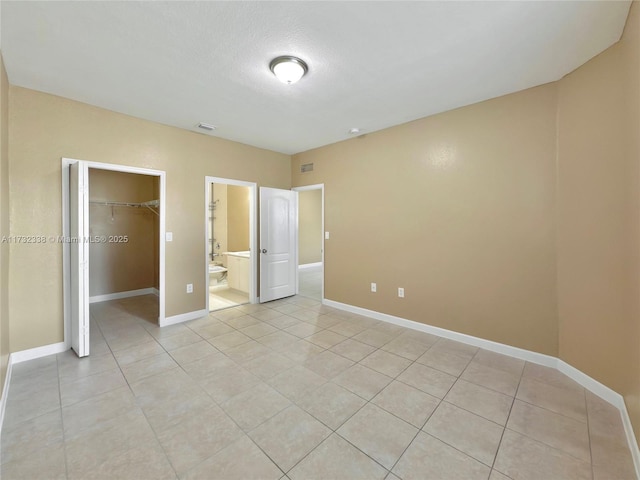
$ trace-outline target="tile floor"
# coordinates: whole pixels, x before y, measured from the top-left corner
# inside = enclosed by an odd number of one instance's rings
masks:
[[[541,479],[635,479],[618,411],[556,371],[441,338],[328,308],[309,298],[297,296],[263,305],[247,305],[223,310],[192,322],[160,329],[149,321],[157,314],[154,298],[140,297],[92,305],[91,358],[79,359],[69,352],[14,365],[2,436],[1,479],[253,479]]]
[[[310,267],[299,269],[299,295],[320,300],[322,299],[322,266],[313,266],[315,267]]]
[[[231,289],[226,284],[209,287],[209,310],[210,312],[227,308],[244,304],[249,303],[249,295],[246,293]]]

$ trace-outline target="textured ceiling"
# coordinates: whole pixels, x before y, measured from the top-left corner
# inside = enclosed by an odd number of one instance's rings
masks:
[[[630,1],[448,2],[191,2],[19,2],[1,1],[1,46],[10,83],[54,94],[146,119],[191,130],[201,121],[219,126],[211,135],[285,153],[294,153],[346,139],[350,128],[357,127],[364,133],[557,80],[620,39],[629,8]],[[271,59],[282,54],[298,55],[309,64],[309,74],[298,83],[289,87],[276,80],[267,68]]]

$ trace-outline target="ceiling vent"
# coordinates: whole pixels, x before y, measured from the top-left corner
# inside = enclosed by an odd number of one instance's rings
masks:
[[[197,125],[201,130],[211,131],[215,130],[217,127],[211,124],[201,122]]]
[[[300,172],[303,173],[309,172],[313,171],[314,164],[312,163],[308,163],[300,166]]]

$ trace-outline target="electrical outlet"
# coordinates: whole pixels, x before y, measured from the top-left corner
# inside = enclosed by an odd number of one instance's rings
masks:
[[[405,295],[404,288],[400,287],[398,289],[398,297],[403,298],[404,298]]]
[[[377,292],[377,287],[376,283],[371,283],[371,292]]]
[[[193,293],[193,284],[187,284],[186,287],[186,292],[189,293]]]

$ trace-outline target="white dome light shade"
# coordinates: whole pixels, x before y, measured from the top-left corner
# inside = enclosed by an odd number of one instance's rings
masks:
[[[270,64],[270,69],[277,78],[284,83],[289,84],[297,83],[308,71],[308,66],[304,61],[296,57],[290,56],[281,56],[272,60]]]

